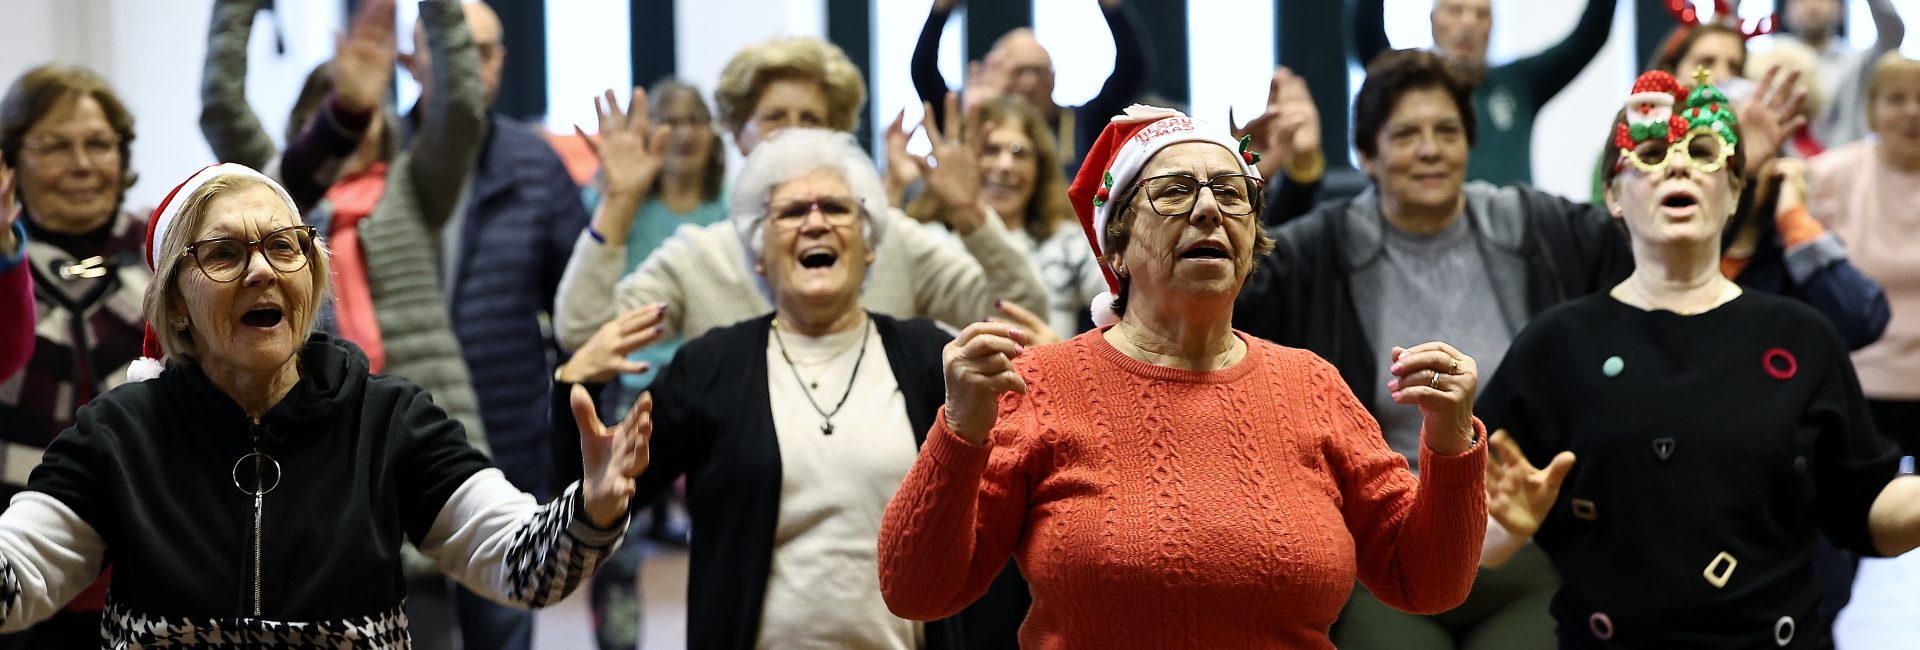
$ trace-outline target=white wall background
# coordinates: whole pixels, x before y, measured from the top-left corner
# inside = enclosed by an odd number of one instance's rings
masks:
[[[0,80],[10,80],[32,66],[48,60],[87,65],[102,73],[128,101],[138,120],[133,166],[144,178],[131,192],[129,207],[151,206],[184,175],[213,160],[197,128],[199,82],[212,0],[4,0],[6,20],[0,23]],[[1593,63],[1543,110],[1534,139],[1535,179],[1538,186],[1578,198],[1587,197],[1593,143],[1633,77],[1632,4],[1622,0],[1611,39]],[[1259,110],[1272,59],[1245,53],[1273,51],[1269,3],[1240,0],[1190,0],[1191,50],[1192,69],[1194,113],[1209,120],[1223,120],[1228,105],[1248,118]],[[629,80],[626,0],[549,0],[550,126],[565,132],[575,123],[591,126],[591,97],[602,88],[623,88]],[[825,35],[825,0],[676,0],[678,75],[710,94],[724,63],[742,46],[778,35]],[[258,20],[250,48],[249,95],[267,128],[277,138],[284,129],[285,116],[308,70],[332,54],[332,34],[341,27],[342,0],[281,0],[286,53],[275,54],[271,22]],[[1108,33],[1092,0],[1039,0],[1034,17],[1036,34],[1053,51],[1058,74],[1056,100],[1072,105],[1093,96],[1110,70],[1113,54]],[[873,72],[866,120],[878,130],[904,107],[912,124],[919,114],[906,63],[931,0],[873,0]],[[1490,56],[1496,61],[1509,61],[1561,41],[1574,23],[1583,3],[1495,0],[1495,27]],[[1432,0],[1388,0],[1389,35],[1397,47],[1421,47],[1430,43],[1427,15]],[[941,65],[950,83],[960,85],[964,68],[961,17],[955,16],[942,40]],[[1850,0],[1853,40],[1864,46],[1873,34],[1863,0]],[[1893,0],[1916,29],[1920,29],[1920,0]],[[1747,0],[1741,10],[1750,18],[1767,13],[1769,1]],[[401,29],[411,30],[412,7],[401,7]],[[1911,56],[1920,56],[1920,36],[1902,48]],[[1326,134],[1330,140],[1347,140],[1346,134]],[[729,145],[734,169],[740,161]],[[411,46],[403,31],[402,50]]]

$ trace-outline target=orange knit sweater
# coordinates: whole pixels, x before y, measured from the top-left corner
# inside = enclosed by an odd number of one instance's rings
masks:
[[[943,413],[885,514],[879,544],[881,589],[891,610],[902,617],[926,620],[952,615],[980,596],[1010,555],[1015,555],[1035,599],[1019,635],[1024,648],[1094,647],[1332,648],[1326,634],[1359,577],[1381,601],[1412,612],[1438,612],[1459,605],[1472,585],[1485,526],[1484,446],[1447,458],[1423,449],[1418,479],[1383,441],[1376,423],[1329,364],[1311,354],[1240,334],[1250,349],[1241,362],[1218,372],[1185,371],[1141,363],[1116,350],[1095,330],[1061,344],[1031,349],[1016,364],[1029,393],[1004,395],[988,446],[972,446],[946,429]]]

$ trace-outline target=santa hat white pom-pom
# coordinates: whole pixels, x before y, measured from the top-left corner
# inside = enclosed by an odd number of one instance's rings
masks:
[[[127,373],[127,382],[132,383],[142,382],[159,377],[164,368],[161,361],[148,357],[141,357],[130,364]]]
[[[1104,327],[1118,322],[1119,317],[1112,309],[1115,298],[1113,294],[1107,291],[1103,291],[1095,296],[1091,303],[1091,317],[1097,327]]]

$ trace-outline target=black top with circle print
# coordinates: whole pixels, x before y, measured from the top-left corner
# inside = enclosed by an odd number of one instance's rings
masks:
[[[1565,578],[1552,606],[1563,647],[1587,647],[1605,639],[1612,646],[1713,647],[1769,647],[1785,636],[1793,647],[1827,643],[1831,625],[1817,614],[1821,594],[1811,566],[1816,527],[1842,547],[1876,556],[1865,519],[1873,500],[1896,473],[1898,451],[1874,429],[1844,344],[1825,317],[1790,299],[1750,292],[1706,313],[1690,316],[1634,308],[1600,293],[1545,310],[1519,335],[1475,406],[1489,430],[1507,429],[1537,467],[1564,449],[1575,452],[1577,460],[1536,540]]]

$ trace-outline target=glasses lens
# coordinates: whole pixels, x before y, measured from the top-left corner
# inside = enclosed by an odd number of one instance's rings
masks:
[[[1214,178],[1209,184],[1215,202],[1223,214],[1234,216],[1246,215],[1252,211],[1251,190],[1251,179],[1241,174]]]
[[[202,242],[195,246],[195,255],[197,264],[211,279],[221,282],[232,281],[240,275],[246,260],[246,246],[235,240],[221,239]]]
[[[1706,133],[1696,133],[1691,135],[1687,143],[1687,152],[1689,156],[1697,165],[1708,165],[1718,162],[1724,144],[1717,135]]]
[[[302,229],[281,230],[269,236],[260,246],[269,263],[277,270],[284,272],[296,271],[303,267],[307,260],[308,240],[309,234]]]
[[[851,202],[843,199],[835,198],[825,198],[818,201],[819,209],[829,222],[836,225],[845,225],[853,221],[857,211]]]
[[[1634,157],[1642,164],[1648,166],[1655,166],[1663,164],[1666,160],[1669,150],[1669,145],[1663,140],[1648,140],[1638,144],[1634,150]]]
[[[1195,205],[1199,184],[1194,178],[1183,176],[1161,176],[1149,180],[1145,189],[1150,203],[1156,212],[1164,216],[1177,216],[1187,214]]]

